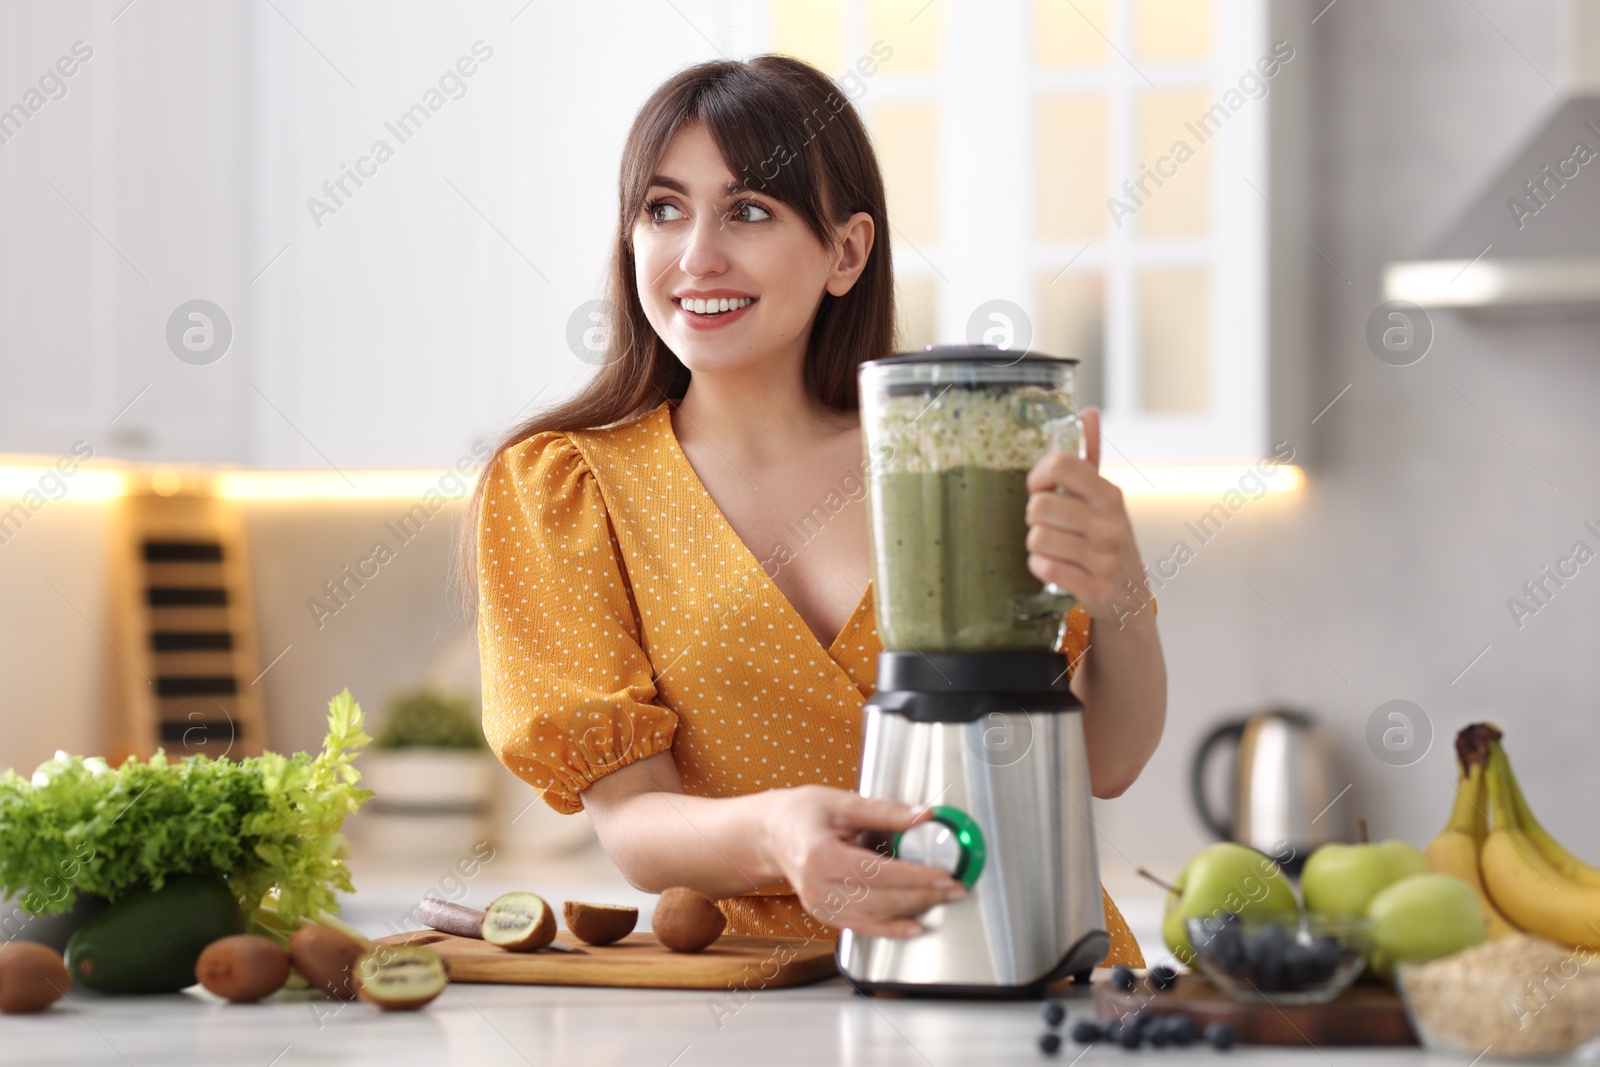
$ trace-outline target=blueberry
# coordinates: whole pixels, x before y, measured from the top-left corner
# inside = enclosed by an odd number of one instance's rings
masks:
[[[1160,992],[1170,989],[1176,983],[1177,973],[1173,968],[1165,964],[1159,964],[1149,970],[1149,980],[1152,987]]]
[[[1164,1019],[1158,1019],[1151,1025],[1144,1028],[1143,1036],[1153,1048],[1163,1048],[1172,1043],[1170,1037],[1170,1031]]]
[[[1213,1022],[1206,1027],[1205,1034],[1206,1039],[1213,1048],[1224,1051],[1232,1048],[1237,1039],[1236,1031],[1230,1024],[1219,1022]]]
[[[1142,1027],[1136,1019],[1131,1017],[1125,1020],[1117,1039],[1119,1044],[1125,1049],[1134,1050],[1140,1047],[1144,1036]]]
[[[1187,1047],[1193,1044],[1199,1037],[1198,1028],[1191,1016],[1184,1014],[1176,1014],[1169,1017],[1169,1031],[1174,1045],[1181,1047]]]
[[[1284,986],[1288,991],[1301,991],[1309,987],[1314,981],[1314,961],[1312,951],[1308,946],[1296,942],[1286,946],[1282,961]]]
[[[1123,991],[1131,991],[1135,984],[1135,977],[1132,970],[1125,966],[1118,966],[1111,972],[1110,983],[1113,988]]]
[[[1106,1037],[1105,1029],[1096,1021],[1088,1019],[1080,1019],[1073,1024],[1070,1032],[1073,1041],[1079,1044],[1092,1044],[1100,1041]]]
[[[1060,1050],[1061,1040],[1060,1035],[1052,1031],[1048,1031],[1041,1034],[1038,1039],[1038,1046],[1041,1052],[1048,1056],[1053,1056]]]
[[[1041,1016],[1047,1026],[1053,1029],[1060,1026],[1065,1016],[1065,1010],[1060,1002],[1051,1000],[1044,1003],[1041,1008]]]

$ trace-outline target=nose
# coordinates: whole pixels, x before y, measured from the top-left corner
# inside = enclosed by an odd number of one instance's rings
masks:
[[[712,212],[704,212],[692,223],[679,262],[680,269],[688,276],[701,277],[722,273],[727,267],[726,256],[722,243],[726,232],[721,219]]]

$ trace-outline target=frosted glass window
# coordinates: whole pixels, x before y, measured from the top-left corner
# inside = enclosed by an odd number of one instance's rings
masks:
[[[1106,63],[1107,51],[1106,35],[1110,32],[1106,0],[1034,0],[1034,27],[1035,57],[1038,64],[1045,67],[1096,66]]]
[[[1210,53],[1211,3],[1207,0],[1134,0],[1134,33],[1137,59],[1159,62],[1176,61],[1199,61],[1207,59]]]
[[[1210,333],[1210,309],[1208,275],[1204,269],[1162,269],[1143,272],[1138,288],[1141,364],[1140,406],[1149,413],[1202,413],[1209,407]]]
[[[881,104],[872,110],[872,132],[886,187],[888,219],[894,229],[890,236],[901,236],[913,242],[932,241],[938,238],[937,211],[938,194],[937,110],[935,105],[924,103]],[[897,257],[906,254],[897,250]]]
[[[1064,273],[1050,272],[1040,278],[1039,321],[1032,347],[1047,354],[1078,359],[1078,403],[1083,407],[1103,405],[1103,372],[1105,325],[1105,284],[1103,276],[1097,272],[1068,271]]]
[[[1099,94],[1051,97],[1040,100],[1037,111],[1036,152],[1037,236],[1047,240],[1084,240],[1098,238],[1106,232],[1109,217],[1106,210],[1107,114],[1105,98]]]
[[[1135,182],[1134,197],[1119,189],[1116,193],[1126,204],[1135,205],[1139,233],[1154,237],[1203,237],[1208,229],[1210,150],[1200,138],[1214,132],[1198,123],[1211,102],[1204,89],[1149,92],[1139,100],[1138,158],[1135,172],[1126,176]],[[1119,211],[1119,219],[1125,227],[1129,217]]]
[[[940,45],[943,21],[943,4],[936,0],[869,0],[869,41],[881,40],[893,50],[893,56],[884,63],[884,70],[894,74],[928,72],[937,69],[940,63]]]
[[[896,280],[895,291],[896,345],[898,351],[920,351],[935,341],[936,304],[937,280],[930,278],[901,278]]]
[[[770,15],[772,22],[772,50],[804,60],[831,76],[835,76],[848,64],[843,52],[843,35],[845,0],[771,0]]]

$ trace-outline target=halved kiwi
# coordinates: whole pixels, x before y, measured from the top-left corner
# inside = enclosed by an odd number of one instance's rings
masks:
[[[511,892],[498,897],[486,910],[481,927],[483,940],[512,951],[533,951],[547,946],[554,940],[557,929],[554,913],[545,900],[536,894],[527,892]]]
[[[658,940],[672,950],[679,952],[696,952],[702,950],[720,937],[726,926],[726,916],[709,897],[689,887],[678,886],[666,889],[660,896],[653,915],[652,928]]]
[[[413,946],[381,946],[364,955],[356,965],[357,992],[360,999],[386,1011],[417,1010],[433,1000],[442,992],[449,980],[442,958],[432,948]]]
[[[627,936],[635,928],[638,917],[638,908],[630,906],[601,904],[566,901],[563,906],[563,915],[567,927],[577,939],[589,944],[603,945],[615,942]]]

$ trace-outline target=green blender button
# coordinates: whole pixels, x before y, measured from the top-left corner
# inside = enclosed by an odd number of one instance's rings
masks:
[[[950,874],[970,890],[984,866],[986,851],[985,839],[976,822],[964,811],[949,805],[938,805],[931,809],[931,823],[939,823],[948,829],[959,852]],[[901,840],[906,831],[894,834],[891,845],[895,857],[901,856]]]

